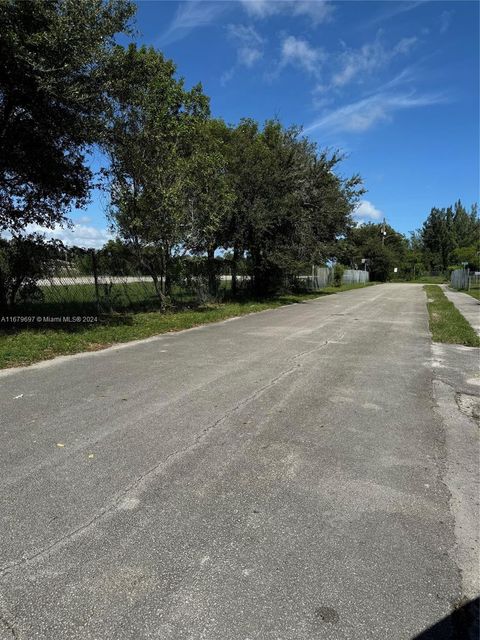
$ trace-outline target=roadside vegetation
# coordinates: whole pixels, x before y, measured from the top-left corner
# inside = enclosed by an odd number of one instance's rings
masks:
[[[480,289],[472,289],[464,292],[471,296],[480,301]]]
[[[439,275],[435,276],[435,275],[430,276],[426,275],[427,276],[421,276],[415,279],[410,279],[403,281],[405,282],[421,284],[444,284],[448,282],[448,278],[444,275]]]
[[[465,318],[445,295],[439,286],[435,285],[425,285],[425,289],[427,296],[427,305],[429,316],[430,329],[433,341],[438,342],[457,344],[474,347],[480,347],[480,338]]]
[[[0,368],[23,366],[62,355],[67,355],[85,351],[96,351],[118,343],[141,339],[168,332],[178,331],[239,316],[276,308],[285,305],[304,302],[323,296],[366,286],[353,284],[327,288],[316,293],[286,294],[264,300],[246,299],[221,303],[214,303],[192,309],[177,310],[163,313],[153,312],[137,313],[130,316],[115,315],[107,321],[85,325],[69,324],[55,329],[53,324],[45,328],[32,328],[12,331],[4,330],[0,335]],[[368,283],[368,287],[376,283]]]

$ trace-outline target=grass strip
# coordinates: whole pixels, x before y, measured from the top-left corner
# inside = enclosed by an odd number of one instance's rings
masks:
[[[451,301],[447,298],[440,287],[436,285],[424,285],[427,296],[427,305],[429,316],[430,329],[433,341],[438,342],[454,344],[459,344],[474,347],[480,347],[480,338],[475,331],[464,317]]]
[[[58,356],[103,349],[111,345],[149,337],[168,332],[178,331],[243,315],[309,300],[325,295],[363,287],[363,285],[343,285],[339,287],[329,287],[319,292],[283,295],[265,300],[247,300],[207,305],[200,308],[163,313],[155,312],[136,313],[131,316],[131,324],[95,324],[83,326],[76,325],[59,328],[30,328],[18,330],[4,330],[0,332],[0,369],[16,366],[23,366]]]
[[[480,290],[478,289],[470,289],[472,290],[464,291],[464,292],[478,300],[480,300]]]

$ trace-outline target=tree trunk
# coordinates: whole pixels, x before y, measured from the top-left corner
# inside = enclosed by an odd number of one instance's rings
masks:
[[[164,252],[164,264],[165,284],[164,288],[165,296],[168,297],[171,295],[172,287],[171,261],[170,248],[166,244]]]
[[[239,250],[238,245],[236,242],[234,245],[232,265],[231,266],[231,292],[233,297],[235,298],[238,292],[237,281],[238,260],[239,254]]]
[[[7,307],[7,288],[5,280],[1,271],[0,272],[0,309],[6,309]]]
[[[157,273],[151,272],[150,276],[151,275],[156,293],[159,300],[160,306],[160,311],[163,312],[165,311],[165,297],[164,293],[162,289],[162,284],[158,277]]]
[[[212,297],[216,297],[217,293],[217,285],[216,270],[215,257],[214,255],[215,251],[215,247],[209,246],[207,250],[207,262],[208,280],[208,284],[209,292]]]
[[[256,248],[251,251],[252,262],[253,288],[255,295],[262,297],[265,293],[266,286],[265,279],[265,274],[263,268],[262,261],[262,257],[260,249]]]
[[[23,278],[18,279],[20,280],[15,280],[11,285],[10,290],[8,294],[8,304],[12,309],[15,305],[15,299],[23,281]]]

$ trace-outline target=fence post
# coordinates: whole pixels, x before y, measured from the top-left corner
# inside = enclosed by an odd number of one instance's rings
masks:
[[[98,272],[97,263],[96,250],[91,248],[92,264],[92,268],[94,281],[95,291],[95,297],[96,301],[97,311],[99,311],[100,305],[100,298],[98,280]]]

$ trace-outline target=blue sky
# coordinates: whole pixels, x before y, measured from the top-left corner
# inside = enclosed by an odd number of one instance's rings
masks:
[[[477,2],[393,2],[351,2],[244,0],[217,1],[201,0],[190,2],[138,2],[136,41],[155,46],[176,62],[178,71],[189,87],[200,80],[211,99],[212,114],[235,124],[243,116],[263,121],[276,115],[284,124],[302,124],[307,135],[324,147],[339,148],[348,155],[340,170],[346,175],[359,172],[368,191],[358,213],[358,220],[375,220],[383,218],[404,234],[420,226],[433,206],[447,206],[460,197],[467,205],[478,200],[479,154],[479,125],[478,42],[479,6]],[[87,211],[74,213],[76,243],[87,245],[100,244],[106,238],[105,197],[95,193]],[[57,229],[57,235],[65,237],[65,233]]]

